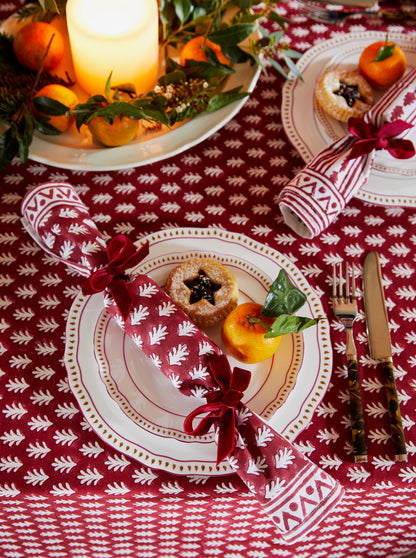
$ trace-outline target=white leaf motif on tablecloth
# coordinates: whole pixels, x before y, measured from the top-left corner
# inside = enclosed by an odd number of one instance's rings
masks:
[[[0,438],[5,444],[11,446],[16,445],[16,446],[20,444],[25,438],[25,435],[21,433],[19,429],[15,430],[17,431],[10,430],[12,431],[6,432],[0,437]]]
[[[257,457],[256,460],[251,459],[249,460],[249,464],[247,469],[247,473],[250,474],[258,475],[268,468],[268,466],[265,458],[259,457]]]
[[[196,380],[201,380],[205,379],[208,375],[208,371],[206,366],[203,366],[202,363],[199,363],[198,367],[195,367],[189,372],[191,379]]]
[[[69,446],[78,439],[78,437],[72,430],[68,430],[68,431],[63,430],[61,431],[55,431],[53,438],[56,443],[63,445],[67,445]]]
[[[150,345],[160,344],[161,341],[166,338],[169,333],[168,330],[167,326],[162,326],[160,323],[158,326],[154,326],[151,332],[149,332],[149,341]]]
[[[41,468],[39,472],[36,469],[32,471],[29,471],[27,475],[24,476],[24,479],[27,483],[35,486],[44,484],[47,480],[49,478],[47,474]]]
[[[39,443],[41,442],[38,442],[34,443],[30,443],[27,449],[26,450],[28,454],[28,456],[36,458],[42,458],[46,456],[51,450],[46,444],[45,442]]]
[[[347,473],[347,477],[352,481],[354,481],[358,483],[363,482],[364,482],[371,476],[371,472],[370,471],[366,471],[363,467],[359,467],[359,468],[354,467],[354,468],[349,469]],[[416,474],[415,477],[416,479]]]
[[[262,427],[257,430],[257,433],[255,437],[256,439],[257,446],[262,447],[266,447],[268,444],[273,438],[273,434],[270,428],[269,428],[265,425],[262,426]]]
[[[141,296],[150,298],[158,292],[158,286],[150,283],[150,284],[139,285],[139,295]]]
[[[114,455],[114,456],[110,456],[106,461],[105,463],[109,470],[119,471],[123,471],[126,467],[130,465],[130,462],[125,455]]]
[[[135,470],[133,475],[132,476],[133,479],[135,483],[138,483],[142,485],[146,485],[144,484],[150,485],[153,481],[157,479],[158,477],[154,470],[153,471],[150,467],[146,469],[142,468],[139,470]]]
[[[199,343],[199,351],[198,353],[200,356],[209,354],[213,353],[213,348],[211,344],[207,341],[205,341]]]
[[[75,493],[75,490],[72,489],[68,483],[62,484],[64,483],[59,483],[58,485],[54,485],[50,491],[53,496],[68,496],[68,497]]]
[[[4,471],[8,473],[14,472],[18,470],[24,464],[18,459],[17,455],[16,457],[9,456],[0,459],[0,471]]]
[[[389,470],[395,465],[396,461],[387,455],[385,457],[379,456],[381,457],[376,457],[376,456],[372,459],[372,463],[373,463],[376,469],[387,470]]]
[[[197,330],[196,325],[189,321],[184,321],[178,325],[178,335],[181,336],[187,336],[189,337],[193,335]]]
[[[158,354],[152,353],[149,357],[150,359],[157,368],[161,368],[162,364],[162,362]]]
[[[69,473],[73,467],[77,465],[77,463],[69,456],[63,456],[59,458],[55,458],[52,464],[53,469],[60,472],[61,473]]]
[[[111,495],[123,495],[129,493],[130,491],[126,485],[124,484],[126,483],[120,482],[122,483],[117,483],[109,484],[104,492]]]
[[[140,335],[135,334],[131,337],[134,342],[138,348],[142,349],[143,347],[143,340]]]
[[[178,494],[184,491],[184,490],[177,481],[174,482],[162,483],[160,489],[159,489],[161,493],[168,494]]]
[[[84,472],[83,469],[77,477],[81,484],[92,485],[96,485],[103,477],[96,468],[92,469],[94,470],[88,469]]]
[[[276,481],[271,481],[273,482],[267,484],[265,490],[265,498],[268,499],[273,499],[280,493],[284,490],[286,484],[284,479],[279,479]]]
[[[175,313],[177,308],[176,309],[176,305],[172,302],[168,302],[164,301],[161,305],[158,306],[158,312],[159,316],[169,316]]]
[[[291,450],[287,448],[283,448],[285,449],[280,449],[278,453],[274,455],[275,459],[275,466],[277,469],[280,468],[286,468],[290,465],[295,461],[295,457],[292,451],[293,450]]]
[[[45,416],[43,417],[37,416],[27,423],[31,430],[40,431],[44,431],[48,429],[53,423]]]
[[[145,321],[146,317],[150,315],[148,307],[142,306],[141,303],[138,307],[134,307],[131,313],[130,314],[131,325],[135,325],[140,324],[144,319]]]
[[[188,355],[189,357],[189,351],[187,346],[182,344],[177,345],[179,346],[173,348],[168,354],[169,362],[172,365],[179,365],[185,360]]]
[[[0,485],[0,497],[7,498],[9,498],[17,496],[20,492],[13,483],[9,486],[8,484]]]

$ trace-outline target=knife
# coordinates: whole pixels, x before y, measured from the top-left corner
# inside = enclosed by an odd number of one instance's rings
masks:
[[[396,461],[407,461],[407,455],[397,391],[395,381],[392,357],[392,351],[387,312],[385,301],[378,252],[371,252],[365,257],[363,272],[364,301],[370,357],[382,363],[390,426],[391,436],[394,448]]]

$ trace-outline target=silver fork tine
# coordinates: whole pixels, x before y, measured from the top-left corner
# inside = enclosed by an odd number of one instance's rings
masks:
[[[369,10],[357,10],[329,9],[323,6],[311,4],[309,0],[299,0],[300,4],[300,12],[307,17],[316,21],[324,23],[337,23],[342,21],[346,18],[355,15],[365,15],[369,16],[380,15],[376,10],[367,9]]]
[[[346,334],[346,356],[348,371],[348,387],[350,395],[351,420],[353,451],[355,462],[362,462],[367,461],[367,451],[365,437],[358,370],[357,357],[352,330],[353,323],[357,315],[356,292],[355,269],[353,263],[351,266],[351,283],[350,280],[350,271],[349,264],[346,262],[345,271],[345,280],[344,282],[342,271],[342,262],[339,263],[339,272],[337,278],[336,264],[333,265],[333,274],[332,299],[334,315],[339,319],[344,326]]]

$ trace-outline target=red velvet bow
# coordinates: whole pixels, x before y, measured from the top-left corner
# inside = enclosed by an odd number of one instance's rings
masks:
[[[415,150],[413,144],[410,140],[395,138],[404,131],[414,126],[402,120],[398,119],[392,122],[388,122],[382,125],[378,128],[372,124],[367,122],[362,118],[357,118],[351,117],[348,121],[348,128],[350,133],[358,139],[354,144],[348,157],[348,160],[366,155],[375,149],[378,150],[386,149],[393,157],[400,159],[408,159],[415,155]]]
[[[133,297],[128,287],[127,283],[128,277],[124,271],[135,266],[149,254],[149,243],[147,242],[141,246],[138,250],[132,241],[126,236],[121,234],[113,238],[110,242],[107,248],[108,263],[105,267],[92,272],[82,287],[83,294],[95,294],[108,288],[114,299],[124,319],[126,319],[133,303]]]
[[[251,376],[251,372],[237,367],[232,372],[227,358],[223,355],[218,355],[210,358],[209,365],[212,373],[222,390],[209,393],[207,397],[207,403],[197,408],[186,417],[184,424],[184,429],[188,434],[197,435],[201,435],[206,434],[212,425],[218,421],[218,434],[217,465],[231,454],[235,446],[236,422],[235,411],[243,396],[243,393],[249,384]],[[192,425],[193,419],[197,416],[205,413],[210,413],[205,417],[203,417],[195,429]]]

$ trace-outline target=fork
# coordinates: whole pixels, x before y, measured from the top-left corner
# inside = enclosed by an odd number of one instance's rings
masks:
[[[350,288],[349,266],[346,262],[345,279],[345,288],[343,290],[342,263],[339,264],[338,287],[337,289],[337,282],[336,263],[333,267],[332,304],[335,317],[340,320],[344,326],[346,334],[346,356],[348,372],[348,386],[350,397],[350,405],[352,436],[353,454],[355,462],[367,462],[367,453],[362,405],[358,372],[357,353],[353,336],[353,324],[358,312],[357,306],[355,273],[354,266],[352,265],[351,288]]]
[[[344,10],[342,9],[338,10],[330,9],[311,3],[310,0],[297,0],[300,4],[300,10],[301,14],[315,21],[323,23],[334,24],[342,22],[346,18],[356,15],[378,16],[381,17],[384,12],[372,10]]]

